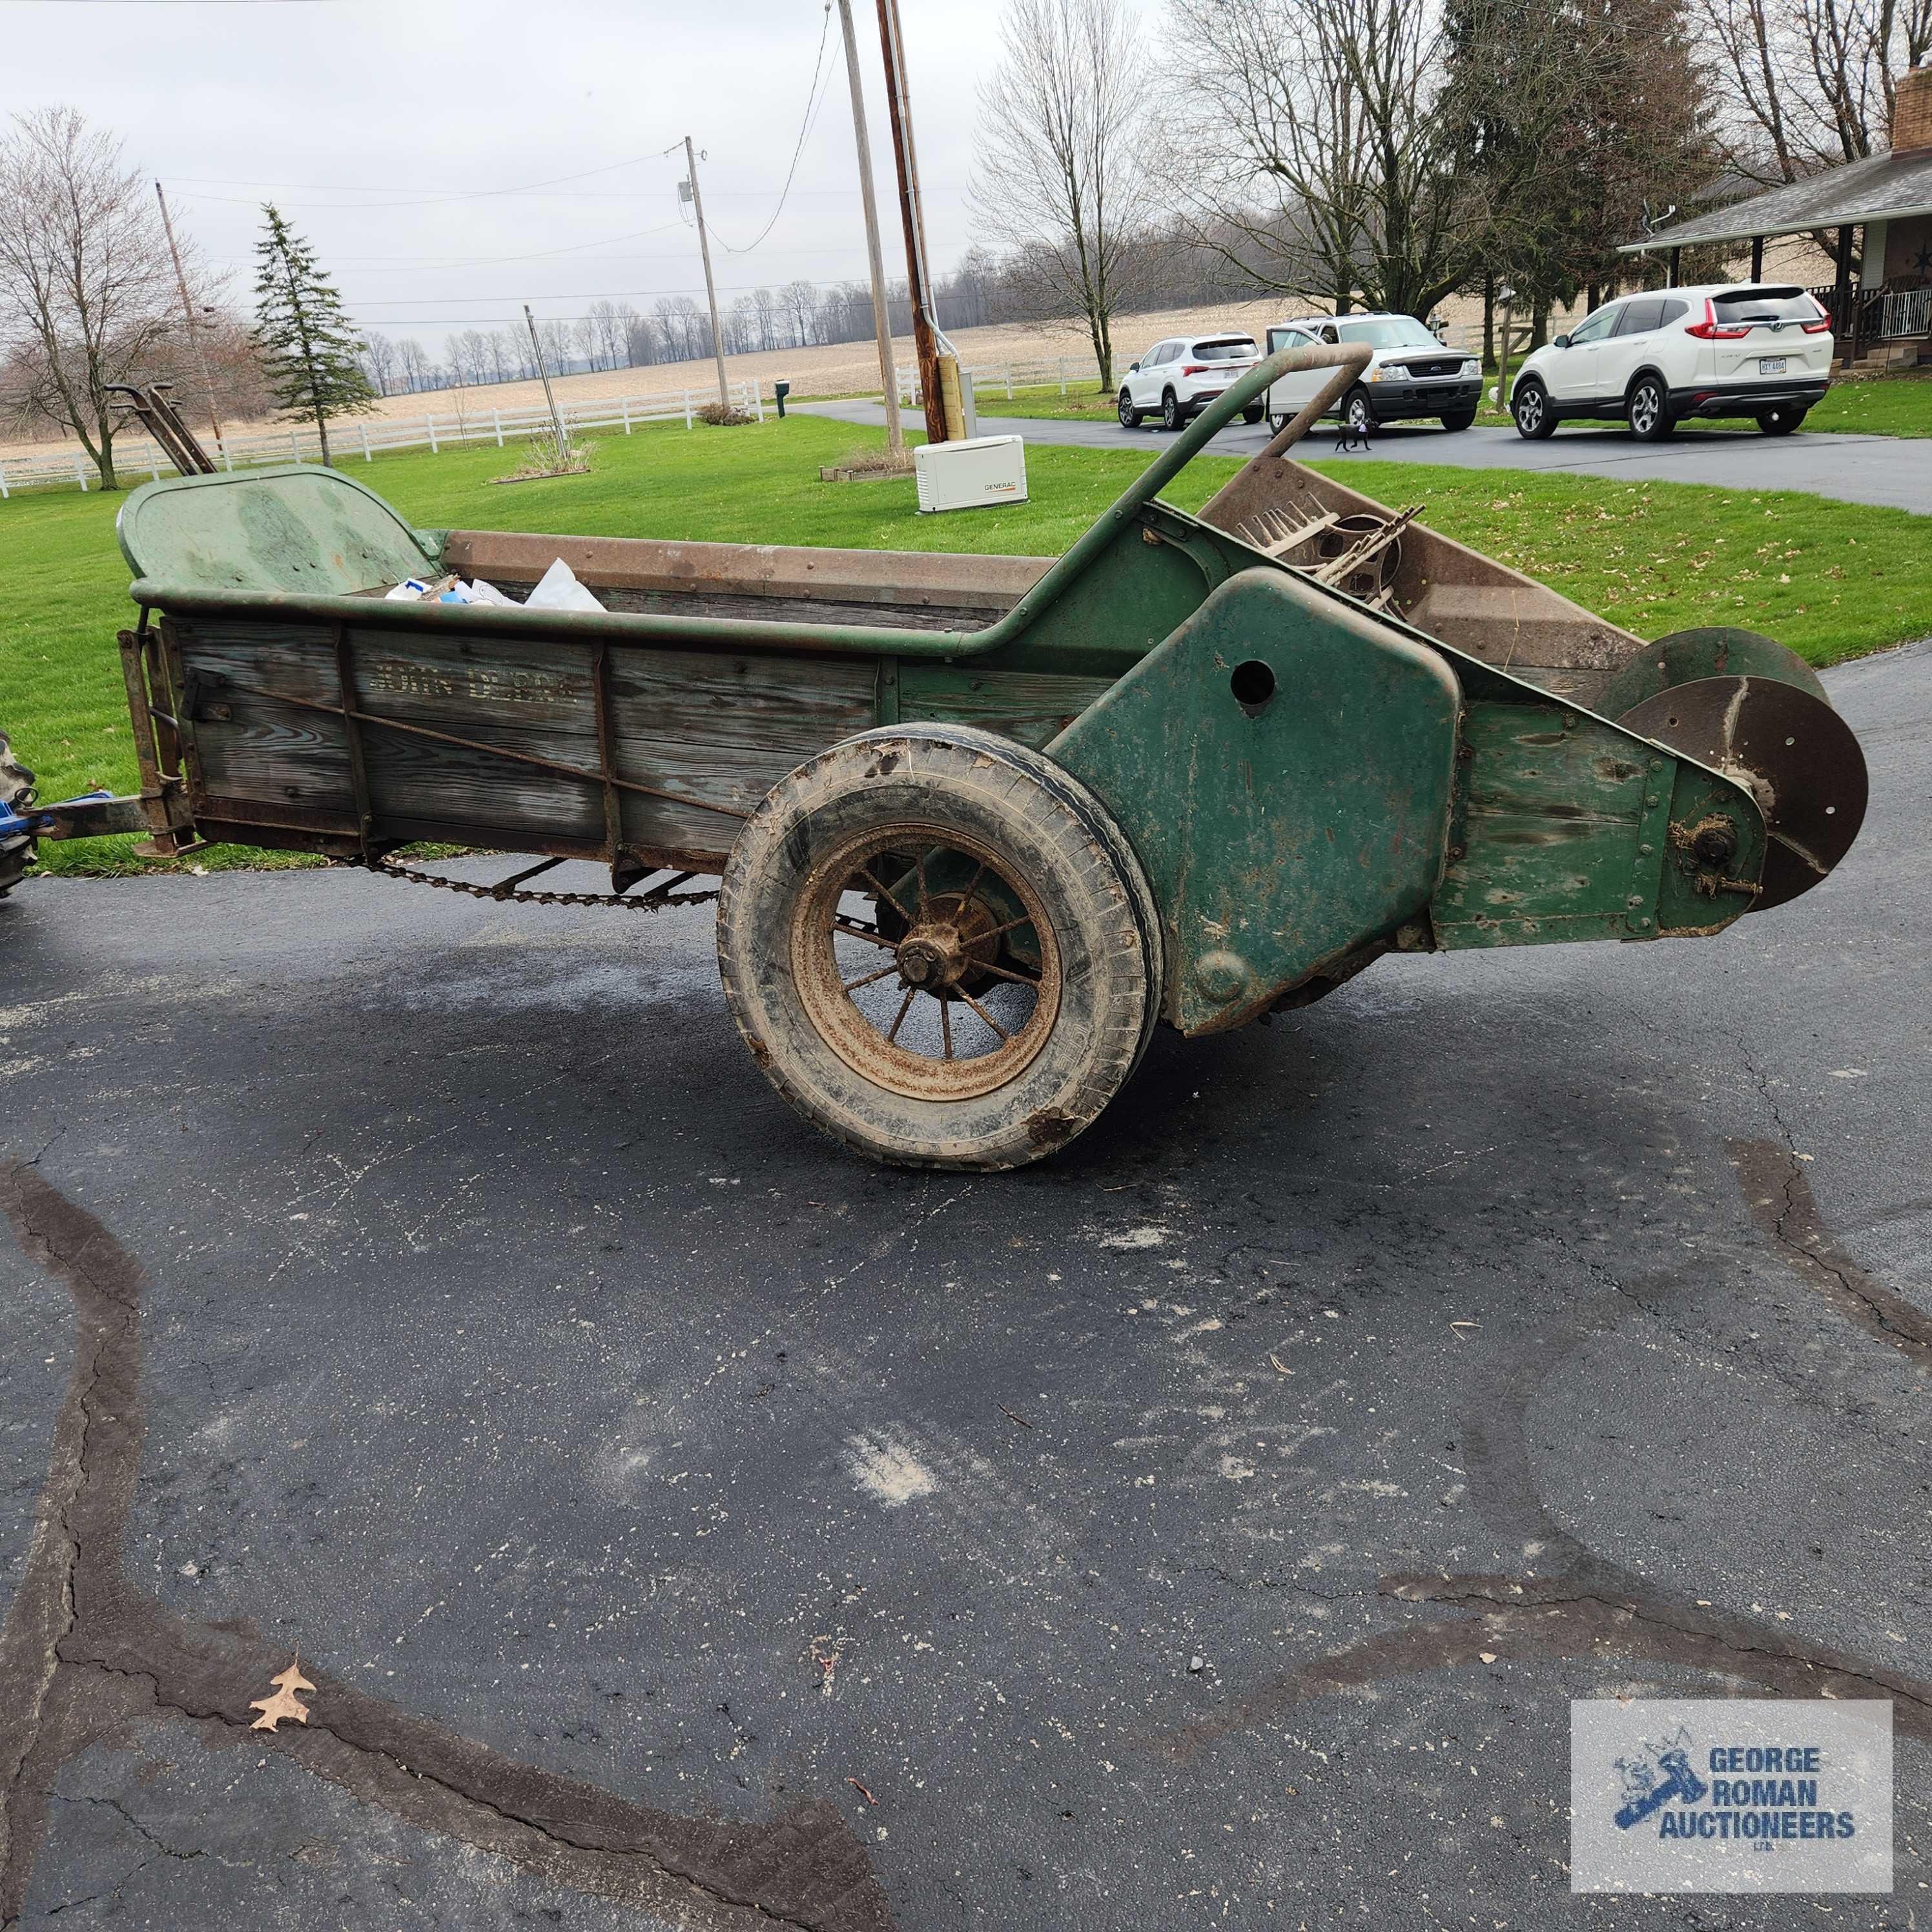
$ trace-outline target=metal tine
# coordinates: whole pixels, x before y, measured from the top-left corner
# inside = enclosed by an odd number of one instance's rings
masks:
[[[1298,521],[1281,509],[1270,508],[1251,518],[1241,531],[1243,540],[1264,554],[1276,558],[1311,540],[1339,520],[1337,512],[1330,512]]]
[[[1399,513],[1376,529],[1365,532],[1346,550],[1311,567],[1310,574],[1324,584],[1339,584],[1392,544],[1419,513],[1420,506]]]

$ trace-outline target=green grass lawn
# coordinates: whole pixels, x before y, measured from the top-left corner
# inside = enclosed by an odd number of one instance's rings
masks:
[[[1932,629],[1932,521],[1906,513],[1784,494],[1389,464],[1346,474],[1394,506],[1424,505],[1426,520],[1642,635],[1723,622],[1771,632],[1820,665],[1902,641]],[[823,484],[818,466],[882,442],[882,434],[806,416],[732,430],[658,428],[599,440],[590,476],[492,488],[514,459],[493,447],[400,454],[353,466],[418,525],[880,548],[1053,555],[1066,547],[1128,484],[1155,452],[1034,447],[1027,453],[1032,502],[943,518],[919,517],[910,480]],[[136,784],[114,634],[134,617],[112,525],[122,497],[49,491],[18,495],[0,508],[0,722],[51,800],[104,785],[127,791]],[[54,871],[136,871],[130,838],[43,847],[43,864]],[[1206,458],[1191,466],[1167,494],[1180,508],[1194,509],[1238,466],[1234,458]],[[209,866],[280,862],[252,851],[217,848],[194,861]]]
[[[1840,379],[1808,415],[1801,433],[1826,432],[1918,437],[1932,436],[1932,375],[1886,375]],[[997,387],[982,388],[977,394],[977,407],[982,416],[1072,420],[1112,420],[1116,412],[1116,394],[1071,386],[1064,398],[1056,386],[1016,389],[1010,401]],[[1500,406],[1488,404],[1486,393],[1478,422],[1494,426],[1508,426],[1511,418]],[[1737,429],[1736,424],[1690,422],[1684,424],[1682,433]],[[1486,379],[1493,387],[1496,374],[1492,369]]]
[[[1831,431],[1916,437],[1932,436],[1932,375],[1888,375],[1843,378],[1834,381],[1825,397],[1810,411],[1802,427],[1804,431]]]

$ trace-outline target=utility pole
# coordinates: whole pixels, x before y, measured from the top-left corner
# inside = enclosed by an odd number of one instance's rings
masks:
[[[886,68],[888,112],[893,141],[912,296],[913,325],[928,442],[946,440],[948,431],[927,263],[897,0],[877,0]]]
[[[567,428],[556,406],[548,369],[529,304],[524,304],[528,332],[551,415],[556,443],[556,460],[560,469],[568,464],[571,452]]]
[[[688,185],[695,217],[706,282],[718,388],[718,400],[721,409],[728,409],[730,405],[724,364],[722,332],[708,242],[703,214],[694,152],[690,136],[684,138],[688,171]]]
[[[176,275],[191,350],[195,357],[206,394],[211,429],[219,450],[223,438],[212,380],[200,338],[197,323],[162,184],[158,179],[154,183],[166,237]]]
[[[838,0],[867,238],[874,317],[883,388],[888,450],[898,453],[904,448],[880,231],[856,38],[850,0]]]

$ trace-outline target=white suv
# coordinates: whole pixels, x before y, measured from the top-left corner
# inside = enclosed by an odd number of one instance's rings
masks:
[[[1450,431],[1467,429],[1474,421],[1480,398],[1482,373],[1478,359],[1448,349],[1424,323],[1407,314],[1372,314],[1363,315],[1305,316],[1271,326],[1267,331],[1268,352],[1325,344],[1367,344],[1374,352],[1360,379],[1343,394],[1334,411],[1356,434],[1365,436],[1375,425],[1390,422],[1436,418]],[[1310,401],[1334,371],[1322,369],[1297,372],[1279,380],[1269,390],[1266,405],[1270,427],[1277,432]]]
[[[1564,418],[1627,421],[1634,435],[1645,440],[1665,438],[1683,418],[1754,418],[1764,434],[1778,436],[1794,430],[1828,386],[1833,336],[1828,314],[1810,294],[1795,286],[1705,285],[1631,294],[1598,308],[1573,331],[1530,355],[1510,386],[1510,408],[1520,434],[1530,439],[1547,437]]]
[[[1178,430],[1260,359],[1254,340],[1244,334],[1223,334],[1168,339],[1160,343],[1130,368],[1118,395],[1118,412],[1123,428],[1137,428],[1144,415],[1159,414],[1163,430]],[[1258,422],[1262,411],[1258,403],[1243,413],[1244,422]]]

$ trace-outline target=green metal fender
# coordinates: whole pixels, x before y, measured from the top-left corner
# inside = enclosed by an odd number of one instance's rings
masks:
[[[1598,700],[1595,708],[1600,715],[1617,719],[1655,694],[1694,681],[1727,676],[1768,679],[1793,686],[1824,704],[1830,700],[1814,669],[1795,652],[1763,634],[1732,627],[1708,627],[1683,630],[1659,638],[1626,664]]]
[[[1211,592],[1197,612],[1046,748],[1106,803],[1140,855],[1162,912],[1168,1018],[1186,1034],[1210,1034],[1242,1024],[1292,988],[1390,935],[1425,909],[1443,877],[1455,780],[1460,684],[1444,657],[1354,607],[1278,569],[1240,571]]]
[[[122,550],[136,578],[213,590],[340,596],[389,585],[438,568],[439,548],[416,532],[375,490],[333,469],[304,465],[237,473],[172,478],[143,485],[128,497],[116,521]]]

